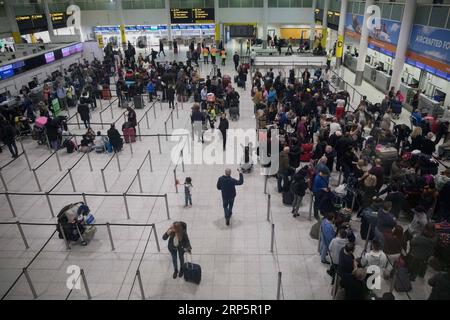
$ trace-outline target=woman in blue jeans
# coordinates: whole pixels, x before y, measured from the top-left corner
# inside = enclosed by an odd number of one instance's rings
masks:
[[[171,254],[174,268],[173,279],[176,279],[178,275],[180,278],[183,277],[184,253],[187,252],[190,254],[192,249],[190,243],[187,233],[187,227],[186,222],[178,221],[173,223],[163,236],[163,240],[168,240],[168,249]],[[179,256],[180,262],[180,267],[178,270],[178,260],[177,255]]]

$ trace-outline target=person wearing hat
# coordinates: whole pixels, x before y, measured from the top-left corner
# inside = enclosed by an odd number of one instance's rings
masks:
[[[434,134],[431,132],[429,132],[426,136],[426,137],[422,142],[422,144],[420,150],[423,154],[431,156],[435,151],[435,144],[433,140]]]

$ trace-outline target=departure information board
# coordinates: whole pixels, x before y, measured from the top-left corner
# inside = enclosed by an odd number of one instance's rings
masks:
[[[176,24],[200,23],[214,23],[214,8],[196,8],[192,9],[188,8],[175,8],[171,10],[171,23]]]
[[[21,34],[26,34],[48,30],[47,20],[44,14],[34,14],[32,15],[26,15],[16,16],[16,20]],[[52,23],[54,29],[65,28],[67,23],[68,15],[63,12],[57,12],[51,13]]]

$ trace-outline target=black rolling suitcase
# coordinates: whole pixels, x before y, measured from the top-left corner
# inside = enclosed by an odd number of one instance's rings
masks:
[[[137,95],[133,97],[133,101],[135,109],[142,109],[143,107],[143,100],[142,95]]]
[[[201,266],[198,264],[193,263],[188,261],[184,263],[183,268],[184,277],[185,281],[190,282],[197,284],[201,283],[201,275],[202,273]]]
[[[293,192],[289,191],[284,191],[282,194],[282,201],[284,205],[291,205],[293,204],[294,196]]]

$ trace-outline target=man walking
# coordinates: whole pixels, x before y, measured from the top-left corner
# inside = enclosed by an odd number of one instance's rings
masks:
[[[235,54],[233,56],[233,61],[235,66],[235,70],[237,71],[239,64],[239,62],[240,58],[237,52],[235,52]]]
[[[227,119],[226,118],[226,114],[224,111],[221,115],[219,127],[219,129],[222,135],[223,143],[223,150],[227,149],[226,148],[226,145],[227,131],[229,127],[229,123]]]
[[[239,176],[239,181],[231,177],[231,169],[225,169],[225,175],[219,178],[217,184],[217,190],[221,190],[222,194],[223,204],[226,222],[226,225],[229,226],[230,224],[230,219],[232,215],[232,211],[235,197],[236,197],[236,192],[235,185],[242,185],[244,181],[242,172],[238,168]]]
[[[159,42],[159,47],[158,58],[162,52],[165,58],[166,56],[164,50],[164,44],[162,39],[160,39]]]

